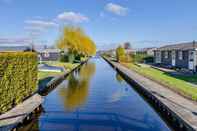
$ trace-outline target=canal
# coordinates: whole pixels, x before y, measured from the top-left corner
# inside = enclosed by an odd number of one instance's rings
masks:
[[[66,79],[51,92],[46,96],[45,101],[42,105],[43,110],[41,114],[32,122],[28,124],[21,129],[22,131],[29,130],[37,130],[44,131],[48,130],[65,131],[166,131],[171,130],[168,126],[154,110],[132,87],[123,80],[119,74],[114,70],[102,59],[92,59],[78,70],[69,75]]]

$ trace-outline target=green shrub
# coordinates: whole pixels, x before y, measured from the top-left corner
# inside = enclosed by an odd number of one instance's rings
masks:
[[[15,105],[21,102],[26,98],[34,93],[37,89],[37,54],[32,52],[11,52],[7,53],[0,53],[0,113],[4,113],[10,109]]]
[[[153,63],[154,61],[154,57],[152,56],[148,56],[144,58],[145,63]]]
[[[75,58],[75,54],[73,53],[68,53],[68,62],[70,63],[74,63]]]
[[[83,56],[80,55],[76,55],[75,60],[77,61],[81,61],[81,57]]]
[[[60,58],[60,62],[68,62],[69,60],[68,55],[64,54],[61,54]]]
[[[143,62],[148,63],[153,63],[154,60],[152,59],[154,59],[153,56],[150,56],[146,54],[140,53],[138,53],[132,56],[133,57],[135,62],[138,63],[145,63]]]
[[[72,53],[67,53],[69,54],[61,54],[60,59],[61,62],[70,62],[68,63],[80,62],[82,57],[82,55],[80,55]]]

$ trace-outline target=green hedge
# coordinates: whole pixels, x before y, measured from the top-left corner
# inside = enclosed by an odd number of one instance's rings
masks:
[[[141,63],[145,63],[143,62],[148,63],[152,63],[155,61],[153,59],[155,58],[152,56],[147,55],[147,54],[142,53],[138,53],[136,54],[132,54],[131,56],[134,60],[134,62]]]
[[[27,97],[33,94],[37,89],[37,54],[32,52],[11,52],[7,53],[0,53],[0,114],[5,112],[7,111],[17,104],[21,102]]]

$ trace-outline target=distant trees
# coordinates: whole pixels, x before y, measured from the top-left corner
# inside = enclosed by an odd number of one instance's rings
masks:
[[[58,48],[62,50],[66,50],[71,54],[75,55],[76,56],[91,56],[95,55],[96,51],[96,46],[94,42],[92,41],[90,37],[85,34],[85,33],[81,28],[72,26],[65,26],[63,30],[63,32],[61,32],[60,36],[57,41],[56,44]]]
[[[126,56],[125,49],[123,47],[119,46],[116,50],[116,57],[118,62],[124,62],[126,58]]]
[[[127,42],[123,44],[123,47],[126,49],[131,49],[132,47],[130,43],[128,42]]]
[[[132,58],[134,57],[130,57],[134,54],[128,53],[126,52],[125,48],[121,47],[123,46],[118,46],[120,47],[116,48],[116,57],[117,61],[121,63],[122,62],[133,62],[134,59]]]

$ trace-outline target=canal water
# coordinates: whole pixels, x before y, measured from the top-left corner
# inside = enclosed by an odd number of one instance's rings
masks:
[[[81,67],[80,70],[74,72],[70,75],[59,85],[51,92],[46,96],[45,101],[42,105],[43,110],[41,114],[31,123],[26,126],[20,130],[35,130],[46,131],[50,130],[59,131],[166,131],[171,130],[167,125],[147,102],[129,85],[123,80],[119,74],[114,70],[102,59],[91,59],[89,62]]]

